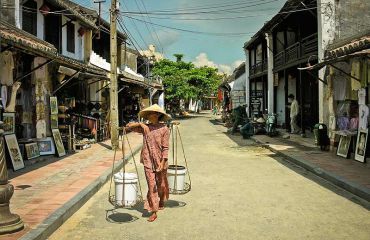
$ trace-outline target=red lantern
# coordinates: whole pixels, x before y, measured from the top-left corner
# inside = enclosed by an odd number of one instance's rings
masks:
[[[82,27],[81,26],[78,30],[78,34],[82,37],[84,35],[85,31],[86,30]]]
[[[40,12],[44,15],[48,15],[50,11],[50,8],[45,4],[43,4],[39,9]]]

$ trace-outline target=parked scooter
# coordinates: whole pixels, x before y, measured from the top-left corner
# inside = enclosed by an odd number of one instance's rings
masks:
[[[276,136],[278,135],[278,131],[276,130],[277,120],[277,115],[276,113],[272,113],[268,115],[266,122],[266,134],[271,137]]]

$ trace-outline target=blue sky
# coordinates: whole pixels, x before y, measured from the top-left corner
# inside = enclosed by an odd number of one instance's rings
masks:
[[[174,59],[173,54],[177,53],[181,53],[185,55],[184,60],[193,62],[197,65],[204,65],[215,66],[221,71],[229,73],[239,64],[244,60],[243,44],[251,38],[263,25],[267,21],[277,13],[286,0],[231,0],[227,1],[219,0],[127,0],[120,0],[120,11],[125,12],[141,12],[145,11],[143,5],[150,14],[150,19],[143,15],[123,14],[124,24],[137,42],[139,50],[147,48],[147,44],[155,44],[157,51],[163,51],[166,58]],[[81,5],[97,9],[98,4],[93,4],[94,0],[74,0]],[[109,21],[109,16],[110,0],[107,0],[103,7],[103,16]],[[151,23],[176,28],[205,33],[203,34],[193,33],[152,25]],[[128,18],[127,16],[146,21],[147,23],[142,22]],[[226,33],[243,33],[243,34],[231,36]],[[211,20],[187,20],[196,18],[200,19],[213,19]],[[214,33],[223,33],[219,36],[211,35]],[[215,12],[211,14],[202,13],[211,11]],[[176,14],[179,10],[182,10],[182,14]],[[221,18],[232,18],[230,19],[219,19]],[[160,44],[158,43],[157,34],[159,39]],[[165,12],[157,13],[160,10]]]

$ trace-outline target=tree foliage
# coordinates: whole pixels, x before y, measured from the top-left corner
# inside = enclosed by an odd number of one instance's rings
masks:
[[[196,99],[200,99],[205,96],[208,96],[215,93],[221,81],[221,76],[217,73],[217,69],[215,68],[205,66],[203,67],[195,67],[191,62],[177,61],[175,62],[167,59],[163,59],[155,64],[153,70],[153,74],[159,76],[163,79],[163,83],[165,91],[165,96],[166,102],[174,108],[179,108],[180,99],[187,100],[191,98]],[[182,54],[176,54],[182,56]]]

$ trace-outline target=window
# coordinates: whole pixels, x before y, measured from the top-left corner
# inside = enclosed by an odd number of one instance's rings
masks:
[[[69,22],[66,26],[67,26],[67,51],[73,53],[75,53],[75,25],[73,23]]]
[[[36,36],[37,34],[37,4],[35,1],[31,0],[30,0],[23,4],[22,19],[22,29]]]

